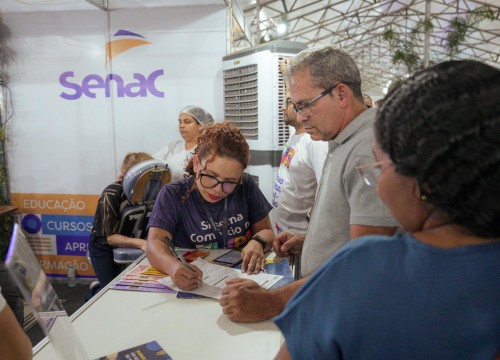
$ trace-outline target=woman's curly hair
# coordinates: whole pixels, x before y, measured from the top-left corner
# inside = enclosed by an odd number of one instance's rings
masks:
[[[224,157],[238,161],[244,169],[248,166],[249,158],[249,146],[240,130],[229,122],[221,122],[205,127],[201,135],[198,139],[197,146],[195,150],[195,155],[198,155],[199,159],[210,162],[215,156]],[[192,156],[185,169],[189,176],[195,175],[193,160]],[[187,200],[191,192],[195,189],[194,184],[194,176],[191,185],[180,201],[184,202]]]
[[[500,237],[500,71],[488,65],[473,61],[448,61],[421,71],[399,85],[387,96],[378,112],[375,127],[376,138],[383,151],[389,155],[399,174],[415,178],[422,192],[435,209],[446,214],[451,222],[462,226],[474,235],[489,238]]]
[[[248,166],[249,158],[249,146],[240,130],[229,122],[221,122],[208,126],[203,130],[202,134],[198,139],[198,143],[195,152],[199,159],[209,161],[216,156],[220,157],[224,157],[236,160],[242,165],[244,169]],[[193,160],[191,158],[187,165],[186,170],[190,175],[194,175]]]

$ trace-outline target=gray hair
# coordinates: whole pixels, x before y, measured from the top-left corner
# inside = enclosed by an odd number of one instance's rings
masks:
[[[214,123],[214,120],[211,114],[199,107],[191,105],[184,107],[179,113],[179,115],[183,113],[187,114],[193,117],[198,123],[198,124],[206,126],[206,125],[210,125]]]
[[[326,89],[340,82],[348,86],[358,100],[363,101],[363,96],[361,90],[361,78],[359,70],[352,57],[347,53],[330,45],[302,50],[297,56],[293,58],[289,66],[287,66],[287,78],[290,79],[299,71],[308,69],[312,78],[312,86]]]

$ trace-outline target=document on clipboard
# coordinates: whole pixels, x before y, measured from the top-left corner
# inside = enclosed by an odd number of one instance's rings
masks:
[[[199,258],[190,264],[196,265],[203,273],[203,284],[197,288],[191,291],[184,291],[195,294],[217,299],[220,299],[222,295],[222,290],[225,286],[225,281],[232,278],[241,278],[253,280],[266,289],[270,288],[284,277],[283,276],[263,273],[255,274],[251,275],[241,272],[241,270],[230,268],[224,266],[213,264],[202,259]],[[171,277],[167,277],[162,279],[158,280],[172,289],[178,291],[183,291],[173,284]]]

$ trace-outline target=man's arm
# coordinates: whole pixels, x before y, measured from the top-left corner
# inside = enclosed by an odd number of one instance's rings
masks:
[[[362,236],[369,235],[384,235],[393,236],[397,229],[396,227],[371,226],[352,224],[350,226],[350,236],[351,240]]]
[[[220,304],[223,308],[223,313],[227,315],[230,320],[238,322],[257,322],[269,319],[281,313],[288,301],[302,285],[307,279],[307,277],[286,285],[277,289],[269,290],[264,289],[252,280],[240,279],[232,279],[227,281],[222,291],[222,296],[220,300]]]

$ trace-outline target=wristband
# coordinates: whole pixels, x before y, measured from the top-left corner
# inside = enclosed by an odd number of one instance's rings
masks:
[[[263,238],[258,235],[253,235],[251,239],[249,240],[254,240],[258,242],[262,245],[263,249],[264,251],[267,245],[267,243]]]

